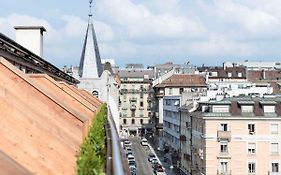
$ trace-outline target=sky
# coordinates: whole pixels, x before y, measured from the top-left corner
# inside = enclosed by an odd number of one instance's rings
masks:
[[[179,64],[189,62],[194,65],[220,65],[225,61],[241,61],[245,60],[266,61],[281,61],[281,0],[275,0],[152,0],[94,0],[93,15],[95,28],[102,59],[114,59],[117,65],[122,66],[128,63],[141,63],[145,65],[150,65],[168,62],[173,62]],[[70,0],[66,1],[21,0],[10,0],[1,2],[0,19],[0,32],[15,40],[15,32],[12,26],[25,25],[43,25],[47,30],[44,37],[44,59],[59,67],[66,65],[79,65],[80,58],[87,25],[89,9],[89,1]]]

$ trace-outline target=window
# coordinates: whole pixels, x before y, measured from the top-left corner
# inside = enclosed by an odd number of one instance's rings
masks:
[[[172,88],[169,88],[169,95],[172,95]]]
[[[141,100],[144,96],[144,93],[142,91],[140,94],[140,95]]]
[[[252,135],[255,134],[255,124],[248,124],[249,135],[250,134]]]
[[[248,162],[248,173],[255,173],[256,171],[256,164],[254,162],[250,162],[249,164]]]
[[[126,119],[123,119],[123,124],[126,124],[127,123]]]
[[[220,162],[220,174],[226,174],[227,172],[228,166],[228,162]]]
[[[230,72],[228,72],[228,77],[232,77],[232,73]]]
[[[279,172],[279,163],[271,163],[271,171],[274,172]]]
[[[143,107],[143,102],[141,101],[140,103],[140,107]]]
[[[140,119],[140,124],[143,124],[143,119]]]
[[[220,131],[228,131],[228,124],[224,123],[221,123],[220,126]]]
[[[278,134],[278,124],[271,124],[271,134]]]
[[[265,113],[275,113],[275,106],[271,105],[265,105],[263,106],[264,112]]]
[[[256,144],[254,143],[248,143],[248,154],[255,154],[256,152]]]
[[[99,94],[98,91],[95,90],[91,93],[97,98],[99,98]]]
[[[253,106],[251,105],[242,105],[241,108],[242,113],[252,113],[253,111]]]
[[[182,94],[184,90],[184,88],[179,88],[179,94]]]
[[[226,142],[220,142],[220,152],[223,153],[227,153],[228,151],[228,143]]]
[[[238,77],[242,77],[242,72],[238,72]]]
[[[132,119],[132,124],[135,124],[135,119]]]
[[[166,105],[171,105],[171,100],[167,99],[166,101]]]
[[[278,154],[279,152],[279,144],[277,143],[271,143],[271,154]]]

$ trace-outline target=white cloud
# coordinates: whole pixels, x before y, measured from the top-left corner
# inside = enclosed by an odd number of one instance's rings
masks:
[[[228,0],[216,0],[215,3],[216,16],[222,20],[225,24],[227,24],[231,23],[236,25],[235,30],[238,32],[245,33],[245,36],[250,37],[260,38],[264,38],[268,36],[273,36],[280,35],[280,31],[281,25],[280,19],[265,11],[264,11],[260,8],[250,8],[250,7],[243,4],[242,4]]]
[[[81,33],[84,33],[87,25],[87,22],[78,17],[69,15],[64,15],[60,18],[65,22],[65,25],[63,29],[64,34],[68,37],[75,37],[82,38],[80,37],[84,35]]]
[[[156,14],[151,11],[146,7],[139,4],[135,4],[129,0],[105,0],[100,2],[99,9],[102,9],[108,12],[106,15],[109,20],[122,26],[127,32],[122,34],[128,34],[127,38],[128,37],[134,39],[149,39],[147,40],[156,39],[161,39],[159,40],[168,39],[191,38],[202,37],[206,30],[204,26],[199,19],[187,18],[183,16],[178,16],[171,13],[166,13]],[[176,4],[180,1],[164,0],[170,4]],[[161,5],[160,1],[156,1],[160,4],[157,5]]]

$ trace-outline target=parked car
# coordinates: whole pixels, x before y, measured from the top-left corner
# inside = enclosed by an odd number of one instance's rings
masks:
[[[156,157],[152,158],[151,163],[153,167],[154,164],[158,164],[158,161]]]
[[[123,148],[126,149],[126,148],[131,146],[133,144],[128,140],[124,140],[123,143]]]
[[[132,160],[129,160],[128,162],[129,168],[132,167],[137,168],[136,161]]]
[[[143,138],[141,141],[141,145],[144,146],[148,146],[148,144],[147,139]]]
[[[133,153],[132,148],[130,147],[126,147],[126,156],[134,154]]]
[[[154,174],[159,175],[166,175],[166,174],[162,165],[159,166],[154,169]]]
[[[130,168],[129,166],[130,174],[131,175],[136,175],[136,168],[132,166]]]
[[[148,161],[150,162],[154,159],[152,158],[156,158],[155,154],[151,153],[148,155]]]
[[[127,156],[128,162],[131,161],[135,161],[135,157],[133,155],[129,155]]]
[[[152,167],[153,171],[156,170],[160,165],[162,168],[162,165],[158,163],[154,164],[152,164]]]

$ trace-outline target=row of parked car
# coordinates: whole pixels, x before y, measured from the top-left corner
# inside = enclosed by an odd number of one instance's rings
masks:
[[[134,155],[133,156],[133,151],[131,145],[133,144],[128,140],[124,140],[123,143],[123,147],[125,150],[126,155],[129,167],[129,168],[131,175],[136,175],[136,171],[137,167]]]
[[[152,166],[152,167],[154,174],[159,175],[166,175],[165,170],[164,172],[164,168],[160,163],[159,161],[158,163],[158,159],[157,159],[155,154],[151,153],[148,155],[148,161],[151,162]]]

